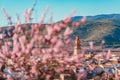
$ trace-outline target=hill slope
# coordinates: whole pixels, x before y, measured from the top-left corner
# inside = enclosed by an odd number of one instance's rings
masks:
[[[83,38],[83,42],[94,41],[97,43],[95,44],[100,43],[101,40],[105,40],[106,41],[106,45],[111,46],[120,46],[120,15],[116,14],[116,15],[114,14],[110,14],[112,15],[104,15],[92,16],[88,16],[87,18],[87,22],[81,27],[74,29],[74,31],[72,35],[71,36],[74,40],[75,35],[79,35],[81,38],[82,40]],[[81,19],[81,16],[77,17],[79,16],[75,17],[72,18],[73,21],[77,21],[77,20]]]
[[[101,40],[105,40],[107,46],[111,47],[111,46],[115,47],[114,46],[120,47],[120,14],[110,14],[108,15],[101,15],[91,16],[87,16],[87,20],[85,24],[82,26],[74,29],[73,34],[70,35],[71,38],[74,39],[76,35],[79,35],[82,40],[82,45],[88,45],[88,42],[91,41],[95,41],[96,45],[99,45]],[[72,21],[77,21],[81,19],[83,17],[81,16],[76,16],[72,18]],[[27,30],[31,28],[29,27],[33,24],[26,24],[29,26]],[[44,26],[41,30],[45,32],[47,32],[44,30]],[[8,27],[3,27],[2,30],[6,29]],[[12,27],[14,26],[9,26]],[[0,32],[1,34],[1,30]]]

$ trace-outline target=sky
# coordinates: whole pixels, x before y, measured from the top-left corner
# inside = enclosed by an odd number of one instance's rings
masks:
[[[120,14],[120,4],[119,6],[120,0],[36,0],[37,2],[37,3],[34,9],[32,16],[33,19],[32,22],[37,23],[41,19],[41,15],[45,10],[46,6],[49,6],[50,7],[46,17],[45,22],[49,22],[49,18],[52,13],[53,17],[53,20],[54,22],[64,19],[65,17],[70,15],[72,11],[72,10],[76,10],[76,12],[75,16],[86,16],[90,15],[94,16],[92,15],[107,14]],[[0,0],[0,27],[7,26],[8,26],[8,21],[6,19],[2,10],[2,8],[5,8],[8,13],[11,17],[13,22],[15,23],[16,21],[16,15],[17,13],[20,17],[22,23],[24,23],[24,16],[25,10],[31,8],[33,4],[34,0]]]

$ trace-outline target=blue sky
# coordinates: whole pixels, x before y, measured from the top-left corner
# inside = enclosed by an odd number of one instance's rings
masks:
[[[48,19],[48,18],[51,14],[52,12],[53,16],[53,20],[55,21],[58,21],[69,15],[70,15],[70,14],[72,10],[76,10],[76,12],[75,16],[80,16],[78,15],[83,16],[91,15],[106,14],[114,14],[112,13],[120,14],[120,4],[119,6],[120,0],[37,0],[37,4],[33,13],[32,18],[33,16],[33,21],[31,22],[38,22],[40,20],[41,16],[41,15],[44,11],[46,6],[49,5],[50,7],[50,9],[47,15],[45,23],[46,22],[50,21]],[[22,23],[24,23],[24,19],[23,15],[26,9],[28,9],[32,7],[34,0],[0,0],[0,27],[5,26],[9,25],[8,24],[6,18],[5,18],[3,13],[1,9],[2,8],[4,7],[9,14],[12,18],[12,21],[15,22],[16,20],[16,13],[20,15],[20,20],[21,18]]]

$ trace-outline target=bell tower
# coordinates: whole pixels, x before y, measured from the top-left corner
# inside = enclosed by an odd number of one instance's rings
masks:
[[[78,55],[76,54],[80,53],[81,48],[80,45],[80,40],[79,36],[76,36],[74,44],[74,54],[72,55]]]

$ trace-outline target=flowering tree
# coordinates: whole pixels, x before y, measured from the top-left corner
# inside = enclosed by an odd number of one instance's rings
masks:
[[[17,21],[14,27],[14,29],[13,31],[8,33],[10,36],[12,33],[11,40],[8,40],[6,38],[2,37],[3,40],[7,40],[7,41],[2,42],[2,44],[0,44],[1,47],[0,52],[0,59],[1,75],[9,80],[11,80],[13,77],[11,75],[14,71],[14,73],[17,72],[17,78],[20,77],[24,76],[26,80],[34,76],[38,76],[39,74],[38,65],[38,61],[42,61],[40,62],[45,63],[49,62],[46,60],[51,59],[53,59],[53,57],[64,57],[64,55],[67,57],[62,59],[66,59],[68,62],[68,58],[67,56],[69,53],[69,48],[72,41],[70,37],[69,39],[69,36],[73,31],[69,24],[74,27],[78,27],[85,23],[86,19],[86,17],[83,17],[80,21],[74,22],[72,24],[71,17],[75,15],[75,11],[72,12],[70,16],[66,17],[63,21],[56,23],[48,24],[44,24],[44,21],[49,9],[49,7],[47,7],[43,15],[38,24],[31,24],[31,26],[28,25],[30,24],[20,24],[19,14],[18,16],[17,14]],[[33,9],[36,3],[34,3],[33,8],[27,9],[24,16],[25,18],[25,23],[27,22],[31,22],[31,17]],[[12,23],[11,19],[8,14],[5,10],[5,8],[3,8],[3,11],[6,17],[10,24]],[[7,69],[8,73],[6,74],[4,74],[4,70]],[[47,78],[51,77],[49,76],[51,75],[47,75]],[[51,18],[49,19],[52,19],[52,15]],[[14,77],[15,79],[15,76]]]

